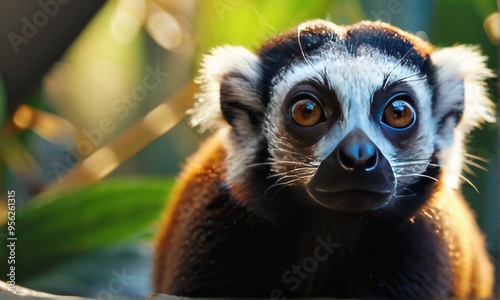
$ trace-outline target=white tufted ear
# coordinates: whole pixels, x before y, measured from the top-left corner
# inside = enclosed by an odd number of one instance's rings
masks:
[[[239,46],[223,46],[213,49],[209,55],[205,56],[202,64],[201,75],[197,78],[201,91],[197,96],[198,100],[191,112],[192,116],[191,125],[199,126],[202,131],[221,127],[228,123],[233,127],[235,131],[241,130],[245,131],[251,129],[251,118],[256,114],[264,110],[260,97],[258,86],[262,72],[259,58],[247,49]]]
[[[438,49],[430,56],[435,67],[436,85],[433,108],[436,138],[436,149],[441,150],[440,163],[447,174],[444,180],[449,185],[456,188],[459,184],[459,176],[462,171],[462,157],[465,152],[464,147],[465,137],[473,128],[478,127],[484,122],[495,122],[494,105],[489,99],[484,80],[495,76],[485,65],[486,57],[482,56],[478,48],[474,46],[459,45],[452,47]]]

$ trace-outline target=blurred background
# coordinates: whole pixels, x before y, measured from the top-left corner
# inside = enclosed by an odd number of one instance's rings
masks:
[[[7,243],[7,237],[17,237],[15,258],[16,284],[50,293],[105,298],[116,296],[140,297],[149,295],[153,237],[176,175],[186,157],[193,153],[204,136],[188,126],[184,111],[192,105],[196,87],[193,83],[202,55],[212,47],[223,44],[242,45],[254,50],[264,40],[310,18],[325,18],[339,24],[350,24],[365,19],[385,21],[416,34],[438,46],[450,46],[460,43],[480,45],[492,69],[498,70],[500,19],[496,0],[397,0],[379,1],[357,0],[319,0],[315,1],[283,0],[109,0],[70,1],[65,0],[15,1],[0,0],[0,201],[0,243]],[[497,127],[491,123],[470,137],[470,153],[481,158],[473,158],[466,176],[479,192],[467,183],[462,186],[465,195],[477,213],[478,221],[488,238],[488,249],[497,264],[499,256],[498,197],[499,193]],[[0,280],[8,281],[8,247],[0,245]],[[8,228],[7,191],[15,191],[15,227]],[[489,83],[493,99],[498,99],[498,83],[492,79]]]

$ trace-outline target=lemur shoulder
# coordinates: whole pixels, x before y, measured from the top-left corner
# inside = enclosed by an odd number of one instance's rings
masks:
[[[471,210],[459,191],[466,135],[484,121],[494,122],[493,109],[483,81],[493,75],[485,66],[485,59],[474,46],[457,46],[438,49],[417,37],[384,23],[367,21],[349,26],[338,26],[327,21],[315,20],[303,23],[290,31],[264,42],[256,54],[242,47],[224,46],[215,49],[205,58],[199,79],[201,91],[192,114],[193,125],[217,131],[186,164],[171,202],[157,244],[154,277],[154,292],[197,297],[341,297],[440,298],[490,297],[492,292],[493,268],[485,248],[485,242]]]

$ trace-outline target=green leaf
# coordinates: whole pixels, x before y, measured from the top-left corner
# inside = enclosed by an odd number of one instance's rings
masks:
[[[161,179],[142,178],[138,179],[112,179],[104,180],[90,187],[78,189],[63,195],[42,195],[30,201],[26,206],[16,208],[15,235],[18,239],[15,243],[15,259],[16,277],[19,282],[38,272],[54,266],[63,261],[81,252],[116,243],[132,238],[140,237],[150,226],[153,221],[158,219],[166,204],[166,200],[173,184],[173,180]],[[8,249],[5,245],[0,250],[0,265],[3,271],[8,269],[7,263]],[[5,224],[0,230],[3,233],[8,231]]]

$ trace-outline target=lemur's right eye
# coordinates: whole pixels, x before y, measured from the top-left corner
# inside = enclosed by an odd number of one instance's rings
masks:
[[[324,112],[322,107],[316,101],[306,98],[302,98],[304,99],[300,99],[292,106],[291,111],[292,118],[296,124],[306,127],[315,125],[323,121],[324,117]]]

